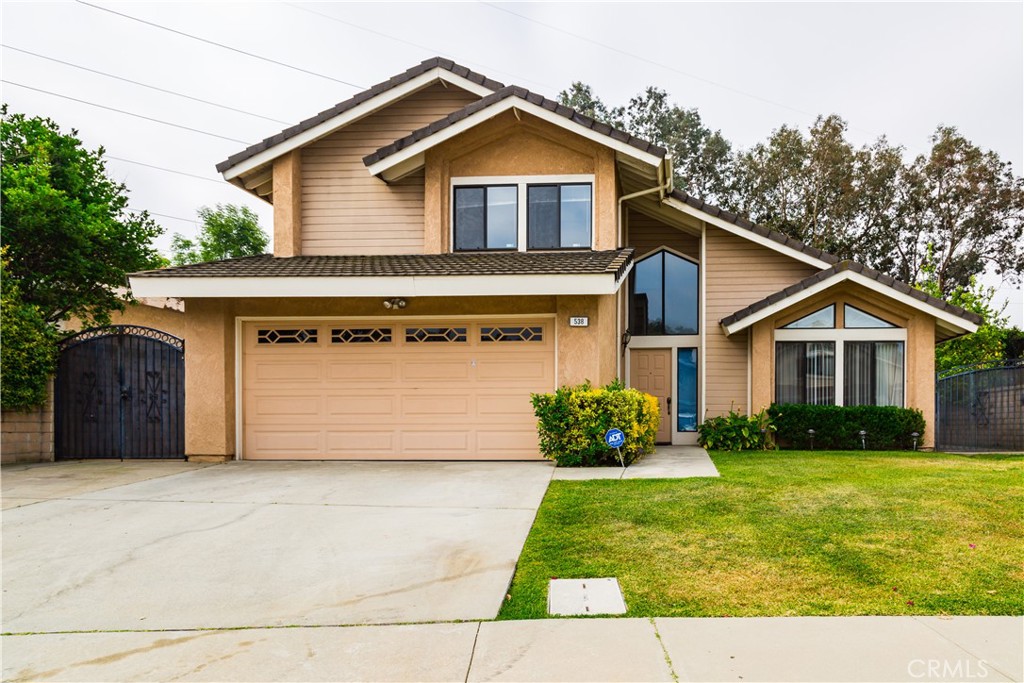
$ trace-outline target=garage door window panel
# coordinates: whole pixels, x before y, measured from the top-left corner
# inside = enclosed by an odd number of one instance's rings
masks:
[[[543,333],[541,327],[486,327],[481,327],[480,341],[485,343],[490,342],[543,342]]]
[[[316,344],[318,340],[318,330],[315,328],[289,328],[285,329],[259,329],[257,332],[257,344],[263,345],[282,344]]]
[[[333,344],[389,344],[392,340],[392,328],[333,328],[331,331],[331,340]]]
[[[417,328],[406,328],[406,334],[405,339],[407,343],[465,343],[468,339],[466,327],[421,327]]]

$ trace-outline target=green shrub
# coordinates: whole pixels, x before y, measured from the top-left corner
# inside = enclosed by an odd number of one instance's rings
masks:
[[[6,410],[28,410],[46,402],[48,381],[56,369],[57,350],[56,346],[57,334],[53,327],[46,322],[37,307],[23,301],[17,285],[6,273],[6,264],[0,256],[0,323],[0,376],[2,380],[2,390],[0,394],[0,406]]]
[[[923,435],[925,428],[925,421],[921,412],[916,409],[876,406],[842,406],[791,404],[772,404],[768,412],[777,430],[778,444],[788,447],[804,449],[812,446],[808,429],[815,429],[813,444],[814,448],[843,450],[862,449],[860,430],[866,431],[866,448],[873,450],[909,449],[913,447],[913,431]]]
[[[728,416],[718,416],[705,419],[698,427],[698,442],[701,446],[710,449],[735,451],[746,450],[771,450],[774,446],[771,437],[775,429],[766,411],[763,409],[758,413],[749,416],[730,409]]]
[[[533,394],[531,398],[537,419],[541,453],[562,467],[619,465],[618,454],[604,443],[604,434],[611,428],[620,428],[626,437],[621,451],[623,460],[628,465],[654,450],[654,443],[660,420],[659,404],[656,398],[634,389],[626,389],[619,381],[602,388],[593,388],[588,382],[578,386],[558,388],[554,394]]]

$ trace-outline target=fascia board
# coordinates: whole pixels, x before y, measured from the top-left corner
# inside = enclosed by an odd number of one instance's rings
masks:
[[[130,280],[133,296],[138,297],[171,296],[181,298],[344,297],[402,296],[407,297],[440,296],[519,296],[542,295],[603,295],[616,293],[627,275],[618,279],[611,273],[594,274],[473,276],[342,277],[156,277],[132,276]]]
[[[726,336],[743,330],[756,323],[834,286],[848,280],[932,316],[945,323],[945,328],[956,331],[958,335],[977,331],[978,326],[967,320],[943,310],[937,308],[854,271],[843,271],[828,279],[820,282],[739,320],[729,325],[722,326]]]
[[[673,198],[668,198],[663,201],[668,205],[684,213],[691,215],[734,235],[741,237],[815,267],[822,269],[826,269],[834,265],[793,248],[757,234],[751,231],[714,216]]]
[[[509,96],[431,135],[420,140],[369,166],[368,170],[371,175],[382,176],[393,167],[504,112],[514,108],[612,149],[621,154],[640,161],[655,168],[664,161],[660,157],[640,150],[616,139],[594,131],[557,114],[516,96]]]
[[[249,171],[259,167],[288,152],[308,144],[397,101],[439,80],[449,83],[481,97],[491,94],[492,90],[439,67],[435,68],[378,95],[338,115],[238,163],[222,173],[223,178],[229,181]]]

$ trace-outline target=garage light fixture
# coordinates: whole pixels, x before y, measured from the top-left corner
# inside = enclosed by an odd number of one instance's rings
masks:
[[[382,302],[385,309],[404,309],[407,305],[407,300],[400,298],[394,298],[390,299],[386,299]]]

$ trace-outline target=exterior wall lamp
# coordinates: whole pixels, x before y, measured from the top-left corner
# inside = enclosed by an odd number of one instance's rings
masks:
[[[404,309],[407,305],[407,301],[402,298],[393,298],[389,299],[385,299],[383,302],[383,307],[388,310],[395,309]]]

